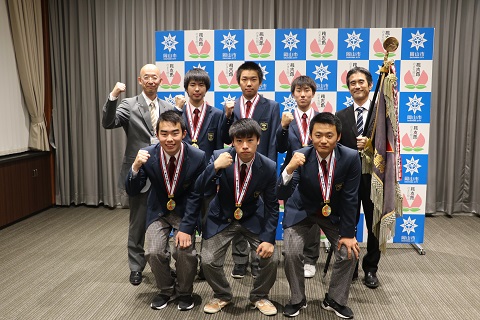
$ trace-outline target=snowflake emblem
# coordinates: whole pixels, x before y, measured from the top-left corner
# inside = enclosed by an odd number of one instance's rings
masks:
[[[173,106],[175,106],[175,97],[171,94],[168,96],[164,96],[164,99],[165,101]]]
[[[206,70],[206,64],[205,66],[201,66],[200,62],[198,65],[199,66],[195,66],[192,68],[203,69],[201,70]]]
[[[231,35],[230,31],[227,36],[225,35],[223,35],[223,39],[224,38],[221,42],[224,46],[223,45],[223,49],[228,49],[229,53],[231,50],[232,49],[236,49],[236,47],[235,45],[239,42],[235,39],[236,35]]]
[[[235,101],[236,97],[235,96],[231,96],[229,93],[227,97],[223,96],[223,102],[221,103],[223,107],[224,105],[225,107],[225,103],[231,101]]]
[[[412,38],[409,40],[407,41],[411,42],[411,48],[415,47],[417,51],[418,51],[420,47],[424,48],[424,43],[428,41],[424,38],[425,34],[425,33],[420,34],[418,30],[417,30],[416,34],[411,33]]]
[[[415,160],[412,155],[412,157],[409,161],[409,159],[406,159],[407,163],[403,166],[406,168],[406,173],[410,173],[412,177],[414,173],[419,173],[418,168],[423,167],[418,163],[419,161],[419,159]]]
[[[321,66],[315,66],[316,70],[312,72],[315,76],[315,80],[319,79],[321,83],[324,80],[328,80],[328,75],[332,72],[328,71],[328,66],[324,66],[322,62],[320,65]]]
[[[263,80],[266,80],[266,75],[270,73],[266,70],[266,66],[262,66],[260,62],[259,64],[258,64],[262,71],[263,76]]]
[[[421,108],[424,104],[421,100],[422,100],[422,97],[417,98],[416,93],[413,98],[411,97],[409,97],[409,102],[405,104],[410,107],[409,108],[408,111],[413,111],[413,112],[415,115],[417,111],[422,111]]]
[[[402,232],[407,232],[407,233],[409,236],[411,232],[415,232],[415,228],[419,225],[415,225],[416,219],[411,219],[411,217],[408,217],[408,219],[401,219],[403,220],[403,224],[399,225],[404,228],[403,229]]]
[[[295,99],[290,95],[288,97],[284,97],[284,101],[285,102],[281,103],[284,107],[284,111],[287,112],[293,112],[293,111],[297,106]]]
[[[346,101],[342,104],[345,105],[347,107],[353,104],[354,102],[353,98],[350,96],[351,97],[346,97]]]
[[[297,39],[297,34],[293,35],[291,31],[290,32],[288,35],[284,33],[285,39],[281,42],[285,44],[284,49],[288,48],[291,52],[293,48],[297,48],[297,43],[299,43],[301,41]]]
[[[176,44],[178,44],[179,43],[175,40],[176,36],[172,36],[169,32],[168,37],[164,36],[164,40],[165,41],[161,42],[164,46],[164,50],[168,50],[170,53],[172,49],[175,50],[176,50]]]
[[[347,33],[348,39],[344,40],[344,41],[348,43],[347,48],[349,48],[351,47],[353,51],[354,51],[356,47],[360,48],[360,43],[364,41],[361,39],[360,38],[361,33],[360,33],[357,35],[354,30],[352,33],[352,34]]]

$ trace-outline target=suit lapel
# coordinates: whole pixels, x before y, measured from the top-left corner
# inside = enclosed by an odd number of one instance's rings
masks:
[[[205,117],[198,137],[198,141],[202,140],[202,139],[205,135],[212,119],[212,106],[206,105],[205,104],[206,110]]]

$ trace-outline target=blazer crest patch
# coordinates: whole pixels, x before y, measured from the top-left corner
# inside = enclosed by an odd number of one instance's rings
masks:
[[[254,194],[254,198],[258,198],[261,193],[260,191],[255,191]]]
[[[214,139],[214,132],[208,132],[207,135],[208,141],[212,142]]]
[[[342,188],[344,183],[342,182],[343,183],[336,184],[335,187],[336,191],[340,191]]]
[[[268,129],[268,123],[266,122],[261,122],[260,124],[259,122],[262,131],[267,131]]]

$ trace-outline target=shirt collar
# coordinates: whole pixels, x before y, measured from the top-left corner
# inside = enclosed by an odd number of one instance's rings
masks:
[[[359,105],[354,102],[354,110],[356,111],[359,107],[363,107],[364,109],[364,111],[368,111],[371,103],[371,101],[369,98],[364,104],[360,106],[361,105]]]

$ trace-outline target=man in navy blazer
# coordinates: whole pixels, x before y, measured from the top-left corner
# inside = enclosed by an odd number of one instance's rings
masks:
[[[151,108],[154,107],[153,114],[158,118],[159,114],[174,108],[157,97],[157,88],[162,83],[159,68],[152,64],[147,64],[141,68],[138,80],[143,89],[142,93],[137,96],[124,99],[118,105],[118,98],[121,93],[126,91],[126,84],[117,82],[103,107],[103,113],[102,124],[105,129],[111,129],[122,127],[127,135],[127,139],[118,186],[121,191],[125,189],[125,179],[139,149],[157,143],[154,124],[152,124]],[[129,197],[129,206],[130,212],[128,238],[128,260],[130,271],[129,281],[134,285],[139,285],[142,281],[142,272],[146,264],[144,253],[145,225],[147,206],[148,185],[139,195]]]
[[[281,123],[278,128],[276,134],[276,143],[277,151],[282,153],[286,152],[286,156],[280,170],[281,173],[291,159],[294,151],[311,144],[311,140],[308,130],[309,124],[314,115],[318,114],[311,105],[312,99],[314,98],[317,86],[314,80],[310,77],[303,75],[294,79],[291,85],[291,93],[296,102],[297,108],[291,112],[286,110],[282,114]],[[319,257],[320,243],[320,229],[317,224],[313,224],[304,249],[304,274],[305,278],[313,278],[316,272],[316,263]]]
[[[262,132],[262,137],[256,151],[269,158],[276,163],[277,161],[276,138],[276,131],[280,123],[280,112],[279,104],[272,100],[267,99],[257,93],[263,80],[263,72],[260,66],[256,62],[248,61],[239,66],[236,72],[236,79],[242,90],[242,96],[234,101],[225,103],[225,115],[222,127],[223,142],[229,145],[232,141],[229,135],[229,129],[233,122],[239,119],[246,118],[250,118],[256,120],[260,125]],[[235,265],[231,275],[235,278],[242,278],[245,276],[248,263],[248,257],[249,249],[246,241],[240,237],[232,241],[232,254]],[[252,276],[255,277],[258,272],[258,262],[253,259],[253,253],[252,251],[251,268]]]
[[[146,257],[160,291],[151,304],[153,309],[163,309],[177,294],[179,299],[178,310],[190,310],[195,305],[192,297],[193,283],[197,268],[197,260],[195,246],[195,232],[199,225],[198,215],[202,198],[199,192],[195,191],[195,181],[205,168],[206,160],[204,152],[181,141],[186,133],[186,128],[182,118],[176,111],[168,111],[160,115],[157,126],[158,144],[140,150],[130,170],[125,183],[128,195],[137,195],[145,185],[148,177],[152,184],[148,200],[146,241],[148,245],[146,249]],[[174,229],[174,247],[173,256],[176,261],[177,279],[173,278],[170,272],[169,234]]]
[[[276,174],[276,164],[256,151],[261,133],[259,124],[251,119],[240,119],[233,124],[230,129],[230,134],[233,140],[233,147],[223,150],[215,151],[207,167],[197,181],[196,188],[205,192],[217,192],[210,204],[203,230],[202,265],[205,277],[214,292],[214,298],[205,305],[204,309],[205,313],[216,313],[232,301],[231,287],[225,276],[224,267],[225,255],[232,239],[239,235],[245,238],[254,250],[259,261],[259,274],[254,281],[254,287],[250,293],[250,302],[264,314],[271,315],[278,313],[275,307],[268,299],[268,294],[275,281],[278,259],[274,252],[275,237],[278,220],[278,201],[275,194]]]
[[[183,117],[187,127],[187,134],[184,139],[184,141],[204,151],[207,159],[210,158],[214,150],[221,149],[224,147],[221,131],[223,120],[223,111],[210,105],[205,100],[205,96],[211,85],[210,77],[206,71],[200,68],[193,68],[186,73],[184,79],[184,87],[189,99],[188,103],[183,96],[176,97],[176,107],[183,110]]]
[[[277,182],[277,194],[279,199],[287,199],[283,223],[284,231],[285,271],[291,292],[290,302],[284,307],[284,314],[292,317],[298,315],[300,310],[307,307],[303,271],[303,247],[312,224],[317,224],[321,227],[331,244],[335,254],[335,259],[328,292],[322,303],[322,308],[333,311],[342,318],[353,318],[353,311],[346,306],[352,277],[359,252],[359,248],[355,235],[356,213],[358,198],[358,188],[361,171],[360,160],[356,151],[338,144],[342,124],[336,116],[327,111],[314,116],[310,123],[310,135],[312,145],[296,151]]]

